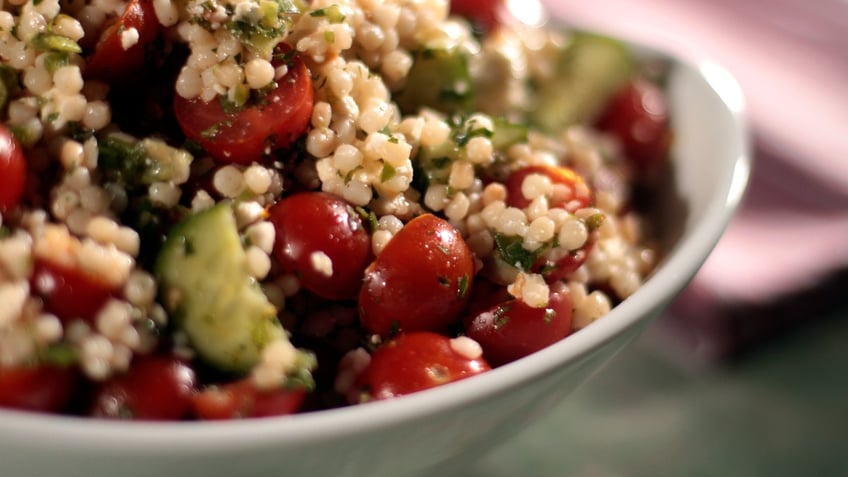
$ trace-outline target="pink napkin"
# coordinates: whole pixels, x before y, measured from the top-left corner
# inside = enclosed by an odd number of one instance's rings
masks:
[[[693,60],[706,57],[721,63],[736,77],[745,92],[756,149],[754,167],[749,191],[739,213],[707,262],[659,325],[701,358],[712,360],[732,356],[776,332],[818,317],[843,300],[848,268],[848,0],[833,0],[766,0],[755,2],[722,0],[550,0],[546,3],[554,16],[574,25],[596,29],[667,49]]]

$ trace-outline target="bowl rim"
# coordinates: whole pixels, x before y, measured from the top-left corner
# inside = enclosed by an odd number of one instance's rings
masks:
[[[101,449],[138,449],[140,445],[148,452],[172,451],[176,442],[183,451],[207,452],[265,445],[271,442],[278,447],[292,444],[305,445],[323,440],[329,435],[339,438],[382,429],[467,405],[554,372],[560,367],[590,354],[601,345],[618,337],[637,325],[660,303],[668,303],[695,274],[718,241],[740,204],[749,178],[752,164],[751,146],[742,89],[730,73],[716,62],[707,58],[687,59],[668,51],[619,37],[638,54],[659,57],[669,61],[671,68],[690,69],[706,82],[732,117],[734,139],[740,143],[738,156],[729,160],[732,164],[723,193],[710,198],[701,218],[692,228],[687,239],[676,244],[655,272],[638,291],[611,310],[604,318],[561,341],[522,359],[475,377],[395,399],[340,408],[285,416],[226,421],[135,422],[100,420],[83,417],[46,414],[0,408],[0,431],[19,440],[33,436],[46,443],[71,442],[80,449],[93,442]]]

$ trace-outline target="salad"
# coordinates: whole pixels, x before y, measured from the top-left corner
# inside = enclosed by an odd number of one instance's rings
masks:
[[[304,412],[397,397],[489,371],[548,346],[591,324],[639,288],[657,260],[649,223],[641,214],[638,196],[666,167],[671,134],[662,89],[622,44],[610,38],[550,25],[538,3],[408,0],[6,0],[0,14],[0,407],[105,418],[169,420],[246,418]]]

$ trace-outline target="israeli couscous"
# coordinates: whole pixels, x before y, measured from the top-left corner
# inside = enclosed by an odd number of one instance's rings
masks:
[[[533,353],[592,323],[638,289],[658,255],[633,200],[633,185],[646,183],[665,162],[670,136],[663,95],[621,44],[612,39],[549,25],[536,2],[405,0],[0,0],[0,407],[125,419],[219,419],[289,414],[391,398],[478,374]]]

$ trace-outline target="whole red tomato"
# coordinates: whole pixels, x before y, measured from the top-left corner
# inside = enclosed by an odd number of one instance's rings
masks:
[[[0,214],[10,211],[17,206],[24,191],[26,180],[26,159],[23,153],[21,146],[15,137],[5,124],[0,124]]]
[[[486,372],[492,368],[481,356],[469,356],[457,350],[451,338],[433,332],[419,331],[420,332],[402,333],[383,344],[373,352],[369,366],[356,378],[354,386],[365,393],[370,400],[384,400],[431,388]]]
[[[127,372],[113,377],[101,385],[96,391],[91,412],[92,416],[117,419],[152,420],[178,420],[184,418],[189,414],[192,396],[195,390],[195,374],[192,368],[181,360],[170,356],[153,355],[135,358]]]
[[[642,79],[635,79],[623,87],[611,100],[597,122],[598,127],[613,134],[621,141],[625,154],[639,173],[649,175],[660,169],[667,159],[672,137],[668,109],[663,92],[654,84]]]
[[[578,209],[587,207],[591,204],[593,199],[589,188],[582,177],[577,172],[570,168],[544,165],[535,165],[521,168],[510,174],[505,183],[507,190],[507,202],[510,207],[524,208],[531,204],[531,200],[526,197],[522,191],[522,184],[527,177],[532,174],[538,174],[547,177],[553,185],[561,185],[566,193],[561,196],[556,196],[548,202],[550,207],[561,207],[573,212]]]
[[[359,297],[360,321],[369,332],[385,336],[397,331],[431,330],[438,331],[453,323],[467,304],[473,284],[474,263],[471,251],[457,230],[449,222],[430,214],[424,214],[410,221],[395,235],[366,270]]]
[[[63,367],[42,365],[31,367],[0,367],[0,407],[12,408],[31,411],[48,412],[59,412],[63,410],[70,400],[79,382],[78,372],[73,367]]]
[[[319,296],[330,299],[341,299],[354,298],[359,291],[364,271],[372,259],[370,234],[360,216],[352,206],[339,197],[323,192],[303,192],[284,198],[269,209],[269,219],[276,228],[274,255],[285,271],[297,273],[303,286]],[[327,267],[322,266],[320,261],[328,259]]]
[[[30,280],[33,293],[41,297],[46,310],[54,314],[64,322],[79,318],[89,321],[93,320],[98,312],[112,296],[112,289],[106,284],[76,268],[44,259],[36,258],[34,265],[33,273]]]
[[[222,162],[248,164],[262,159],[277,150],[286,148],[304,134],[311,118],[314,96],[310,74],[301,57],[284,46],[279,46],[275,66],[287,65],[287,74],[276,81],[276,86],[260,99],[232,111],[227,110],[219,99],[206,102],[199,98],[187,99],[175,94],[174,111],[178,122],[186,137],[200,145],[209,155]]]
[[[192,400],[192,407],[194,416],[203,420],[220,420],[287,415],[297,412],[302,404],[306,393],[305,389],[279,389],[264,391],[258,390],[248,378],[219,386],[210,386],[195,394]]]
[[[491,307],[466,319],[466,334],[477,342],[482,346],[485,358],[494,366],[502,365],[544,348],[568,336],[571,332],[572,310],[571,299],[567,292],[552,292],[548,304],[545,308],[534,308],[516,298]]]
[[[94,51],[86,61],[85,76],[89,78],[110,82],[126,78],[143,69],[145,65],[146,49],[157,37],[162,29],[153,6],[153,0],[129,0],[122,15],[104,30],[95,46]],[[132,30],[138,35],[137,41],[125,48],[124,35],[131,35]]]
[[[450,9],[451,13],[467,18],[481,33],[486,33],[491,31],[496,27],[501,24],[503,15],[507,13],[503,0],[452,0],[450,3]]]

